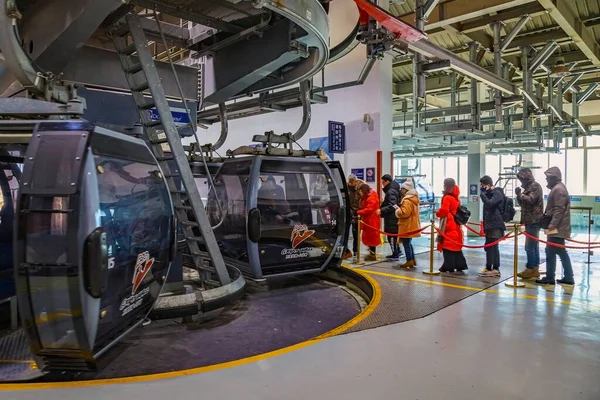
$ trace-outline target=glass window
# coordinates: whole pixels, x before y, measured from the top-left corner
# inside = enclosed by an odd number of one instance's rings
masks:
[[[595,135],[593,136],[587,136],[586,139],[586,146],[589,147],[600,147],[600,135]]]
[[[425,177],[420,179],[423,182],[425,182],[430,186],[434,185],[432,180],[433,178],[432,159],[430,158],[422,158],[419,162],[420,173],[421,175],[425,175]]]
[[[580,195],[584,194],[584,164],[583,149],[575,149],[571,148],[567,150],[566,160],[567,158],[566,173],[566,179],[565,181],[570,194]]]
[[[459,157],[459,186],[460,192],[466,196],[468,193],[468,160],[466,156],[462,156],[464,157]]]
[[[549,167],[558,167],[560,170],[564,179],[565,175],[565,157],[564,150],[561,154],[553,153],[549,153],[548,158],[549,161],[548,164]]]
[[[593,149],[588,151],[587,162],[587,191],[587,195],[592,196],[600,196],[600,180],[594,177],[594,171],[600,171],[600,149]]]
[[[544,187],[545,177],[544,173],[548,168],[548,153],[534,153],[532,157],[532,161],[533,165],[532,172],[536,181]]]
[[[485,158],[485,174],[491,177],[495,182],[497,178],[498,178],[500,170],[499,165],[499,157],[501,156],[495,155],[486,155]]]
[[[443,190],[443,185],[444,179],[451,176],[446,176],[445,171],[445,160],[442,158],[433,158],[432,179],[432,186],[433,192],[437,194],[441,194]],[[454,175],[452,178],[457,179]]]
[[[147,251],[151,254],[170,248],[172,211],[168,191],[156,165],[142,163],[106,156],[95,155],[95,160],[98,171],[98,176],[100,207],[100,216],[101,224],[107,234],[107,240],[109,256],[115,257],[115,266],[125,263],[129,263],[141,253]]]
[[[322,163],[310,163],[264,160],[261,167],[261,183],[258,193],[257,205],[261,213],[261,223],[268,225],[284,225],[293,226],[299,224],[309,225],[330,224],[335,224],[339,202],[335,184]]]

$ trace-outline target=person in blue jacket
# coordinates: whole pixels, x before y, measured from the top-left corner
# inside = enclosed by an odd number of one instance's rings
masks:
[[[480,179],[481,198],[483,205],[483,225],[486,239],[485,244],[487,245],[496,241],[504,236],[504,232],[506,228],[502,215],[502,208],[504,204],[504,192],[499,188],[494,187],[492,178],[486,175]],[[500,254],[498,244],[486,248],[486,268],[479,276],[498,277],[501,275],[500,270]]]

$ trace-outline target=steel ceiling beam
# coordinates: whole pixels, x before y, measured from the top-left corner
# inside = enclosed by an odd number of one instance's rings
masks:
[[[473,78],[489,86],[508,94],[514,94],[518,93],[518,88],[510,82],[507,81],[472,62],[466,60],[448,50],[442,48],[426,39],[423,39],[408,45],[410,49],[431,58],[436,58],[450,61],[453,70],[468,77]]]
[[[594,65],[600,65],[600,47],[596,40],[593,30],[585,26],[570,4],[573,0],[538,0],[541,5],[547,10],[550,15],[569,36],[584,54],[591,60]]]
[[[500,51],[502,53],[508,49],[510,44],[521,31],[527,23],[531,20],[531,16],[527,14],[528,15],[524,15],[504,38],[502,38],[500,45]],[[498,23],[501,21],[497,21]]]
[[[559,46],[555,41],[548,41],[546,45],[539,51],[537,53],[533,59],[531,60],[531,64],[529,68],[531,74],[533,73],[545,63],[552,54]]]
[[[495,13],[535,2],[537,0],[455,0],[453,1],[445,2],[438,5],[431,14],[425,27],[426,31],[431,31],[435,29]],[[398,17],[403,21],[412,25],[415,23],[415,12]]]
[[[461,32],[465,33],[486,28],[490,24],[497,22],[503,22],[507,23],[521,18],[525,15],[535,16],[541,13],[545,13],[545,10],[537,1],[529,4],[498,12],[493,15],[488,15],[456,24],[455,28]]]

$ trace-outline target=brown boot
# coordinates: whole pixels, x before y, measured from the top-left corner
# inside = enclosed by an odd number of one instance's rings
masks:
[[[525,268],[527,269],[518,274],[519,277],[523,279],[531,279],[535,278],[536,279],[540,277],[539,268],[535,267],[536,268]]]
[[[401,268],[414,268],[416,265],[415,261],[413,260],[411,260],[401,265]]]
[[[366,256],[365,255],[364,261],[367,262],[377,261],[377,259],[376,254],[372,253],[371,253]]]

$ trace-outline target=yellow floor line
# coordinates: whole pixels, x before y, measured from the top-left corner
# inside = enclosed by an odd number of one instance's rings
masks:
[[[263,360],[272,358],[304,348],[324,340],[327,338],[340,334],[367,318],[377,307],[381,300],[381,290],[379,284],[371,277],[361,271],[352,270],[359,274],[369,282],[373,290],[373,297],[367,307],[359,314],[348,322],[317,337],[297,344],[273,351],[237,360],[208,366],[177,371],[139,376],[96,380],[43,383],[9,384],[11,383],[0,384],[0,391],[17,391],[51,389],[59,389],[133,383],[152,381],[186,376],[225,369],[244,365]]]
[[[359,271],[365,272],[369,274],[376,275],[409,281],[417,282],[439,286],[481,292],[505,295],[510,295],[516,297],[534,300],[541,300],[554,303],[568,305],[578,305],[589,308],[597,308],[596,306],[584,303],[558,299],[547,297],[542,297],[523,294],[512,291],[502,291],[494,289],[484,289],[475,287],[451,284],[443,282],[414,278],[398,275],[376,271],[355,268],[354,270],[358,272]]]

